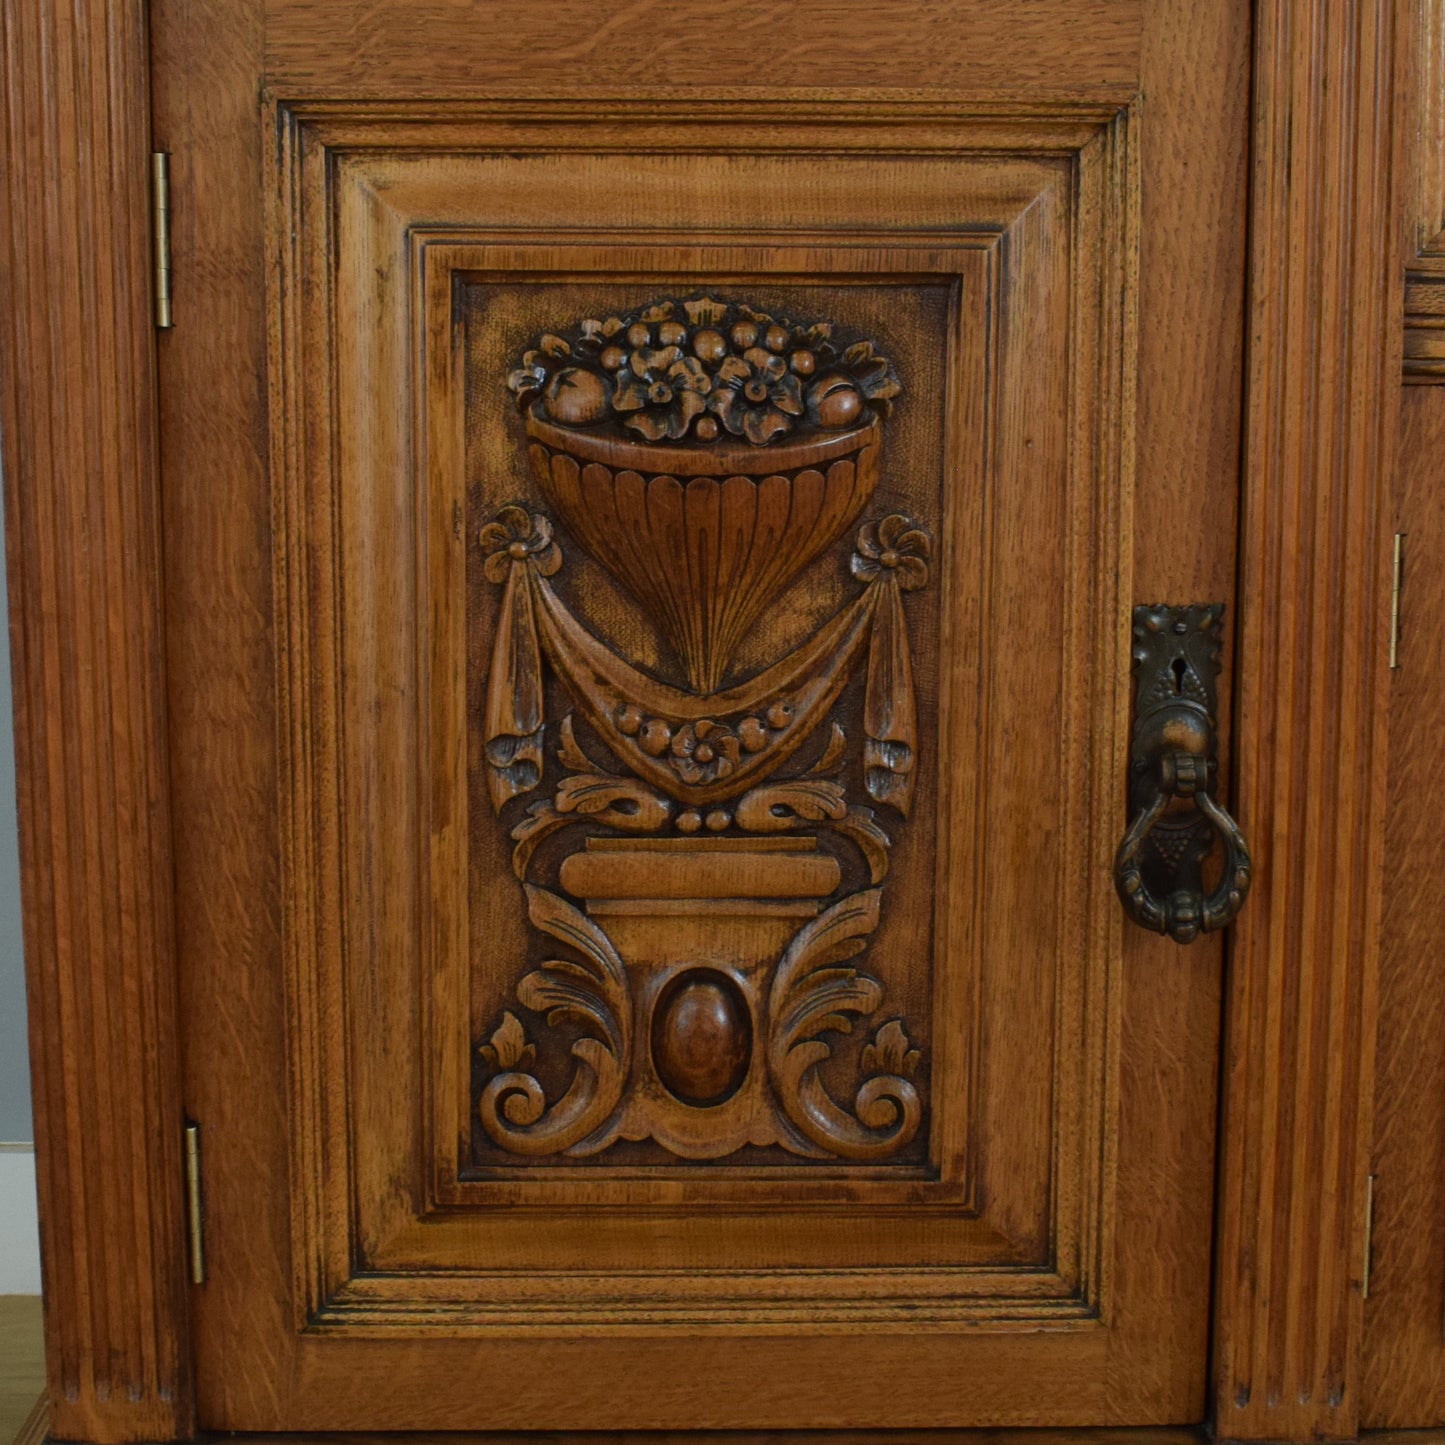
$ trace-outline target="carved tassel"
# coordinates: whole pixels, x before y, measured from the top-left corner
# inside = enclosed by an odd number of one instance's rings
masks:
[[[539,645],[528,573],[530,564],[522,560],[511,563],[502,599],[493,646],[486,702],[486,754],[490,795],[494,810],[499,811],[508,800],[537,786],[541,778],[545,722]]]
[[[870,795],[879,802],[889,804],[906,818],[911,809],[917,742],[916,706],[909,649],[900,588],[892,575],[883,577],[874,589],[881,593],[871,629],[864,708],[865,749],[864,754],[865,784]]]

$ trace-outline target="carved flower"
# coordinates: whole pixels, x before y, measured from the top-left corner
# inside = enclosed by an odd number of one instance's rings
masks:
[[[684,356],[677,344],[654,348],[643,346],[634,350],[618,374],[612,402],[615,411],[629,414],[622,423],[653,442],[664,437],[677,440],[686,434],[693,421],[705,408],[705,397],[713,384],[696,357]]]
[[[794,419],[802,414],[804,409],[800,383],[783,357],[763,347],[751,346],[740,355],[723,358],[718,368],[715,386],[707,404],[731,434],[744,436],[755,445],[762,445],[793,430]]]
[[[520,506],[512,505],[502,509],[495,520],[482,528],[479,537],[481,547],[487,554],[483,571],[489,582],[500,583],[505,579],[512,562],[531,560],[543,577],[553,576],[561,568],[562,554],[554,540],[550,521],[542,514],[530,514]]]
[[[689,322],[695,326],[713,327],[723,321],[729,310],[729,303],[709,297],[699,297],[682,303]]]
[[[611,342],[627,325],[622,318],[614,315],[600,320],[593,318],[583,319],[578,325],[579,337],[575,347],[579,353],[588,354],[598,353]]]
[[[926,583],[929,573],[928,563],[931,556],[931,540],[927,534],[914,526],[910,519],[900,514],[891,514],[879,522],[865,524],[858,533],[855,552],[850,563],[853,576],[868,584],[889,572],[895,573],[900,587],[906,591],[918,589]]]
[[[508,380],[522,410],[566,428],[618,425],[648,441],[692,437],[707,444],[728,433],[762,446],[791,436],[801,428],[836,431],[865,424],[876,414],[887,417],[900,386],[888,362],[866,340],[845,346],[834,340],[831,324],[801,322],[735,302],[700,294],[689,299],[659,299],[635,310],[582,318],[563,335],[540,335]]]
[[[672,765],[684,782],[693,785],[709,783],[732,774],[740,756],[741,745],[737,736],[723,725],[708,719],[701,719],[696,722],[683,725],[672,738],[671,749],[673,756]]]
[[[874,351],[872,343],[865,340],[848,346],[843,352],[842,369],[867,402],[885,419],[892,413],[891,399],[900,393],[901,385],[894,374],[888,360]]]
[[[508,374],[507,385],[515,395],[518,408],[524,411],[535,397],[545,389],[555,374],[568,365],[573,354],[569,342],[555,335],[545,334],[539,338],[537,347],[524,353],[521,367]]]

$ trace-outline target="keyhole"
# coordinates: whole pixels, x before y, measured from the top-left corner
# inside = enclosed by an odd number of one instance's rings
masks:
[[[1177,695],[1182,694],[1184,680],[1188,670],[1188,665],[1184,657],[1176,657],[1171,664],[1171,669],[1174,675],[1174,690]]]

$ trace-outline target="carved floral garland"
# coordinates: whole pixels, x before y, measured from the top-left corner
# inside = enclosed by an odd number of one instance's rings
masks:
[[[901,388],[886,358],[875,353],[871,341],[857,341],[838,350],[830,323],[801,324],[736,303],[705,297],[682,301],[664,299],[625,315],[581,320],[569,336],[543,334],[507,379],[521,409],[539,408],[553,421],[569,427],[591,427],[610,422],[652,443],[694,438],[708,443],[728,433],[762,447],[809,428],[827,431],[855,427],[871,412],[884,419]]]

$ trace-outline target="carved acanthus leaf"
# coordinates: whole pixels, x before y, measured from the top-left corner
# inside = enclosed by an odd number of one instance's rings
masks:
[[[843,768],[846,749],[846,736],[841,726],[835,720],[831,725],[829,738],[820,757],[806,771],[804,775],[809,777],[834,776]]]
[[[547,837],[574,823],[575,816],[560,813],[549,799],[529,805],[526,816],[512,828],[510,835],[514,843],[512,864],[515,875],[520,879],[525,880],[531,860],[536,850]]]
[[[513,827],[510,835],[514,842],[512,866],[517,877],[524,879],[535,851],[547,837],[584,818],[621,831],[633,833],[655,831],[664,825],[672,813],[672,804],[635,779],[581,772],[560,780],[554,800],[531,804],[525,817]]]
[[[858,847],[869,867],[870,882],[876,885],[882,882],[889,870],[890,836],[876,820],[871,809],[856,806],[848,808],[845,816],[833,822],[834,828],[845,835]]]
[[[882,987],[871,977],[837,965],[861,952],[878,923],[881,890],[869,889],[843,899],[799,930],[778,966],[770,996],[771,1041],[782,1053],[803,1045],[827,1028],[849,1033],[852,1021],[846,1015],[871,1013],[881,999]],[[816,1042],[810,1047],[823,1051],[818,1057],[827,1057],[827,1046]]]
[[[873,1042],[865,1046],[860,1055],[860,1068],[865,1076],[883,1073],[902,1075],[911,1078],[916,1074],[921,1058],[919,1051],[911,1047],[901,1020],[895,1019],[884,1024],[876,1033]]]
[[[576,813],[612,827],[631,832],[655,831],[666,822],[671,812],[672,804],[636,780],[612,776],[577,774],[563,779],[558,785],[555,802],[556,810],[562,814]]]
[[[520,1068],[530,1047],[505,1064],[495,1035],[492,1046],[503,1069],[484,1088],[478,1109],[483,1126],[494,1141],[513,1152],[534,1156],[564,1151],[591,1152],[611,1142],[607,1126],[620,1100],[630,1061],[632,1009],[624,966],[610,940],[598,925],[554,892],[524,884],[531,924],[579,952],[582,960],[552,959],[524,977],[518,987],[518,998],[526,1007],[547,1015],[549,1024],[573,1023],[586,1031],[570,1047],[577,1065],[565,1094],[549,1107],[541,1082]],[[517,1041],[511,1032],[503,1042],[510,1052]],[[498,1036],[508,1030],[506,1014]]]
[[[750,791],[739,800],[735,813],[736,823],[745,831],[763,833],[785,831],[804,821],[840,820],[847,814],[847,807],[843,788],[837,783],[823,779],[803,778],[767,784]]]
[[[585,752],[576,739],[572,713],[568,712],[562,719],[559,728],[559,742],[557,757],[562,766],[574,772],[609,774],[611,769],[598,763]]]
[[[819,1066],[831,1056],[831,1047],[818,1036],[828,1031],[851,1032],[852,1017],[870,1013],[882,999],[882,985],[843,963],[861,951],[878,924],[881,889],[873,888],[843,899],[800,930],[777,967],[769,1003],[768,1061],[776,1090],[790,1123],[812,1143],[844,1157],[861,1160],[881,1159],[896,1152],[914,1137],[922,1120],[922,1100],[915,1085],[895,1071],[871,1072],[879,1060],[892,1060],[898,1040],[884,1029],[873,1045],[872,1063],[863,1063],[868,1076],[856,1092],[852,1114],[838,1106],[819,1077]],[[901,1062],[908,1063],[905,1046]]]

